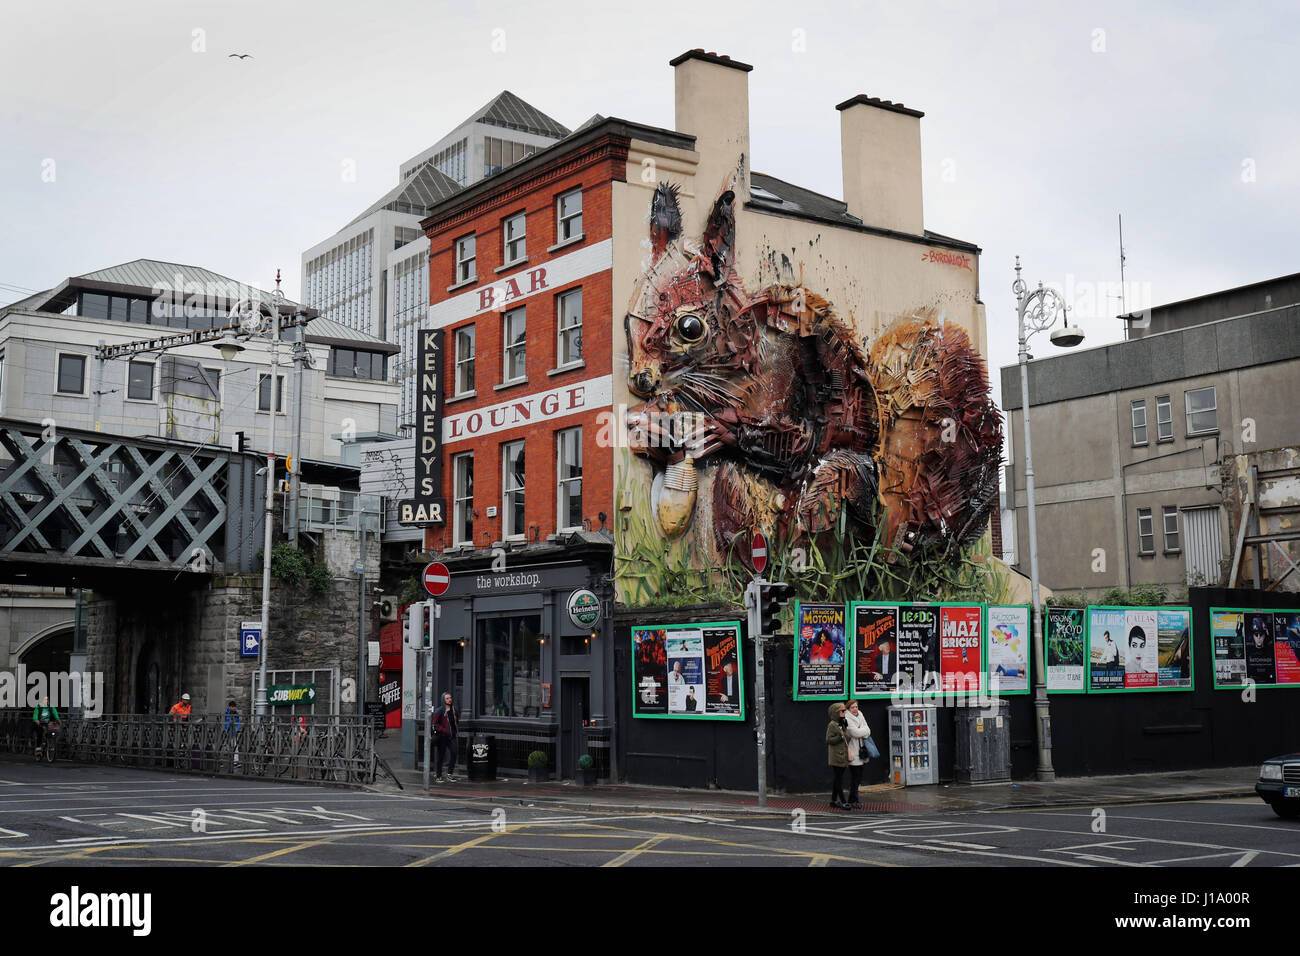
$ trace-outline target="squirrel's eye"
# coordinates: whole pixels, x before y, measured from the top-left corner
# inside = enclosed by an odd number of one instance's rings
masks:
[[[689,313],[680,317],[677,321],[677,331],[682,339],[690,343],[696,343],[703,339],[706,331],[706,327],[702,319],[694,313]]]

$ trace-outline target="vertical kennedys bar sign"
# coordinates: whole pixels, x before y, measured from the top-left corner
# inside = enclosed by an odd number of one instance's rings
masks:
[[[417,369],[418,381],[418,412],[416,426],[415,471],[414,498],[399,502],[399,524],[440,525],[445,523],[445,499],[439,497],[442,487],[441,441],[442,437],[444,360],[443,358],[443,330],[420,330],[418,334]]]

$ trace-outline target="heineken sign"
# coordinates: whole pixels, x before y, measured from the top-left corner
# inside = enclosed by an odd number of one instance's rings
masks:
[[[599,599],[592,591],[585,589],[580,589],[572,592],[569,597],[567,604],[567,608],[570,619],[577,626],[583,628],[592,628],[601,620],[601,607]]]
[[[283,684],[281,685],[271,685],[269,689],[268,702],[273,706],[313,705],[316,695],[315,684]]]

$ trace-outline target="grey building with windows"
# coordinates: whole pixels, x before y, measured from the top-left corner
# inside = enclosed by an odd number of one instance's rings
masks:
[[[336,528],[359,511],[358,479],[360,460],[360,445],[369,440],[396,439],[397,388],[389,382],[388,365],[397,349],[391,343],[305,311],[310,321],[286,333],[273,366],[270,341],[252,336],[232,361],[210,343],[155,350],[107,361],[97,358],[97,347],[163,339],[188,331],[227,327],[231,308],[241,301],[255,302],[266,317],[277,307],[283,319],[304,310],[302,306],[243,283],[200,267],[142,259],[65,279],[56,286],[0,308],[0,417],[131,437],[150,436],[229,447],[241,436],[248,450],[268,451],[272,414],[276,422],[276,452],[288,453],[295,424],[302,423],[300,526],[316,532]],[[0,587],[0,664],[51,671],[66,670],[78,646],[77,602],[62,589],[8,586]],[[310,361],[296,389],[290,338],[300,334]],[[0,472],[11,465],[5,451]]]
[[[1300,276],[1296,274],[1160,306],[1132,318],[1128,341],[1030,361],[1028,368],[1040,581],[1049,588],[1096,597],[1109,588],[1164,583],[1173,594],[1186,584],[1219,584],[1233,549],[1220,465],[1232,455],[1300,445]],[[1019,569],[1028,572],[1028,536],[1022,441],[1024,432],[1019,365],[1002,368],[1002,390],[1007,418],[1006,498],[1013,514]]]

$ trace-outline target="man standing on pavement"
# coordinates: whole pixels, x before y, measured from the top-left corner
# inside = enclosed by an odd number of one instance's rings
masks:
[[[450,692],[444,692],[441,704],[435,708],[432,714],[432,727],[435,749],[435,777],[438,782],[451,782],[455,779],[453,775],[457,752],[457,740],[459,717]],[[446,775],[443,774],[444,755],[447,763]]]

